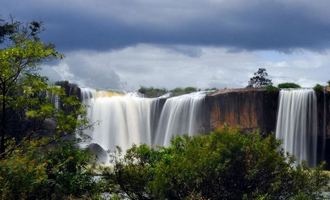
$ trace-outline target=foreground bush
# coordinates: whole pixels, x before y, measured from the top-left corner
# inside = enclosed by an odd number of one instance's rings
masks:
[[[45,138],[41,140],[35,140],[24,143],[20,148],[17,148],[6,157],[0,160],[0,199],[55,199],[92,198],[96,198],[99,194],[99,185],[94,179],[88,167],[91,161],[91,157],[89,153],[74,146],[72,142],[64,141],[53,144],[49,143]]]
[[[293,166],[293,159],[286,156],[279,149],[280,143],[272,135],[264,138],[255,133],[247,135],[243,135],[234,130],[225,129],[210,134],[191,138],[187,137],[178,137],[174,139],[169,147],[153,149],[144,145],[130,149],[124,158],[117,160],[113,170],[109,170],[105,175],[114,192],[123,198],[136,199],[322,199],[321,192],[327,184],[328,177],[318,168],[312,170],[304,166]]]

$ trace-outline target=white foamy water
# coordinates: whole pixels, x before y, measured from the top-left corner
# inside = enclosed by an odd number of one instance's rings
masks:
[[[176,135],[180,135],[187,134],[190,136],[192,136],[203,132],[202,121],[202,111],[205,94],[201,92],[187,94],[180,96],[174,97],[167,99],[164,106],[160,117],[159,122],[156,133],[155,144],[162,145],[166,146],[170,144],[171,139]]]
[[[134,144],[163,145],[168,145],[171,138],[176,135],[181,135],[185,133],[191,135],[198,133],[201,123],[198,116],[201,111],[201,107],[205,94],[199,93],[195,93],[167,99],[164,105],[160,102],[166,100],[159,98],[144,98],[140,97],[135,94],[120,94],[113,92],[102,92],[87,88],[82,88],[81,91],[83,103],[87,106],[87,116],[90,122],[94,124],[93,129],[85,131],[91,138],[91,143],[96,143],[106,150],[114,150],[118,145],[124,152]]]
[[[280,94],[278,114],[276,132],[276,137],[282,140],[283,142],[282,146],[285,152],[289,152],[290,154],[294,155],[299,163],[304,160],[311,166],[316,166],[316,162],[317,128],[317,104],[316,97],[315,93],[313,89],[290,89],[288,90],[281,90]]]

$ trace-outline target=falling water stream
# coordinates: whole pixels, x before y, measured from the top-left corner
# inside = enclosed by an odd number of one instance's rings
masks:
[[[98,91],[87,88],[82,88],[81,93],[83,102],[87,107],[87,117],[94,125],[92,129],[85,132],[91,137],[91,143],[95,143],[99,145],[105,150],[114,150],[118,145],[124,152],[134,144],[163,145],[168,145],[172,137],[176,135],[188,134],[190,135],[197,134],[201,129],[201,122],[200,115],[202,103],[205,96],[202,92],[193,93],[176,97],[169,98],[162,104],[162,98],[146,98],[140,97],[136,94],[132,93],[124,94],[113,92]]]
[[[277,122],[276,133],[276,137],[282,140],[282,146],[285,152],[287,152],[296,157],[298,163],[301,163],[304,159],[308,164],[310,166],[316,166],[316,159],[317,131],[317,104],[316,97],[315,93],[313,89],[287,89],[280,91],[278,115]]]

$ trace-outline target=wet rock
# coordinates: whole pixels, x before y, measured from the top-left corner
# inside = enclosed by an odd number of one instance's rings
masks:
[[[94,143],[87,145],[87,149],[94,155],[95,155],[96,159],[96,162],[101,164],[105,164],[109,162],[109,157],[107,152],[99,145],[95,143]]]

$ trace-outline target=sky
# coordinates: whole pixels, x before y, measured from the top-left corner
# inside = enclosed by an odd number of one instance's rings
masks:
[[[330,11],[330,1],[324,0],[202,0],[69,0],[1,0],[0,17],[6,19],[10,16],[25,23],[34,20],[43,22],[45,30],[41,35],[42,39],[55,44],[57,49],[65,55],[64,59],[50,63],[45,63],[42,67],[42,73],[48,76],[52,81],[61,80],[68,80],[81,86],[106,89],[134,90],[141,86],[170,88],[192,86],[200,88],[230,88],[245,87],[255,71],[259,68],[266,68],[270,78],[275,85],[282,82],[294,82],[306,87],[313,87],[316,83],[325,84],[330,78]]]

